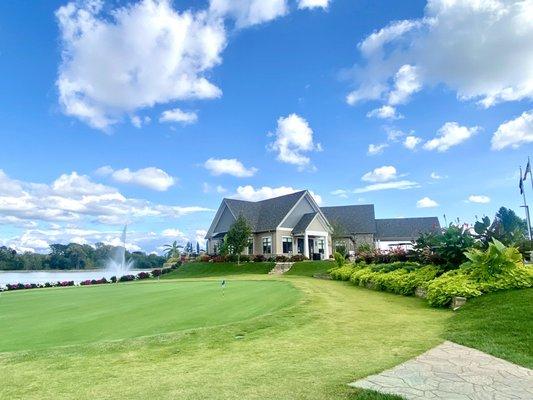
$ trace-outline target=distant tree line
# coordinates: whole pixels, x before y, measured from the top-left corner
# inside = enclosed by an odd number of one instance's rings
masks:
[[[27,252],[20,253],[13,249],[3,246],[0,247],[0,270],[80,270],[105,268],[108,261],[119,249],[119,247],[98,243],[94,247],[90,245],[84,244],[71,243],[66,245],[62,244],[54,244],[50,245],[50,252],[46,254]],[[161,268],[165,261],[165,257],[138,251],[132,252],[126,251],[126,259],[134,261],[134,268],[144,269]]]

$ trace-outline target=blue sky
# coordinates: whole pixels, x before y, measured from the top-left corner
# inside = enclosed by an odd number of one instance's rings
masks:
[[[170,240],[196,240],[206,230],[223,196],[254,200],[299,189],[310,189],[324,205],[375,203],[377,217],[440,216],[472,222],[476,216],[491,215],[502,205],[521,213],[517,168],[526,163],[533,141],[533,5],[527,1],[442,1],[284,0],[138,1],[105,1],[0,2],[0,243],[22,250],[46,251],[48,242],[114,242],[123,223],[130,224],[132,248],[153,251]]]

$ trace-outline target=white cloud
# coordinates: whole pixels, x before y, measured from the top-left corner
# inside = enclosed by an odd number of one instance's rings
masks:
[[[185,124],[193,124],[197,122],[198,118],[197,114],[194,112],[185,112],[178,108],[174,108],[169,110],[163,111],[159,119],[159,122],[179,122]]]
[[[264,186],[256,189],[250,185],[245,186],[239,186],[237,189],[235,194],[231,197],[233,198],[250,201],[258,201],[266,199],[280,196],[293,193],[301,190],[290,187],[282,186],[278,187],[274,187]],[[321,196],[317,194],[310,190],[309,192],[319,206],[322,202]]]
[[[439,206],[439,205],[436,201],[429,198],[429,197],[425,197],[417,201],[416,206],[418,208],[433,208]]]
[[[396,142],[406,135],[403,131],[396,129],[391,128],[389,127],[385,127],[385,128],[387,132],[387,140],[391,141],[392,142]]]
[[[228,174],[237,177],[250,177],[254,175],[258,170],[254,167],[246,168],[242,163],[242,162],[236,159],[218,159],[210,158],[204,163],[204,167],[211,172],[212,175],[218,176],[224,174]]]
[[[329,3],[330,0],[299,0],[298,3],[298,7],[299,9],[303,9],[307,8],[310,9],[317,8],[321,8],[325,9],[328,7]]]
[[[139,129],[142,128],[143,125],[146,125],[150,123],[151,122],[151,118],[147,116],[141,117],[137,115],[134,115],[130,117],[130,121],[133,126]]]
[[[353,192],[356,193],[363,193],[375,191],[388,190],[404,190],[421,187],[417,182],[406,180],[397,181],[378,183],[368,185],[364,187],[355,189]]]
[[[338,189],[331,192],[332,195],[337,196],[341,198],[348,198],[349,191],[342,189]]]
[[[407,64],[400,67],[395,76],[394,83],[394,89],[389,94],[388,102],[392,105],[404,104],[408,101],[411,95],[421,89],[421,84],[419,80],[417,67],[416,67]]]
[[[207,233],[207,230],[203,229],[200,229],[195,231],[195,242],[197,242],[199,243],[201,248],[204,248],[205,246],[205,237]]]
[[[105,166],[98,169],[96,173],[100,175],[109,175],[114,180],[118,182],[132,184],[159,191],[165,191],[175,184],[177,180],[166,172],[159,168],[151,167],[143,168],[132,172],[129,168],[114,170],[109,166]]]
[[[501,124],[493,135],[491,142],[493,150],[501,150],[507,147],[510,147],[515,149],[521,146],[521,145],[533,142],[533,110],[525,111],[518,117],[512,120],[507,121]]]
[[[310,158],[304,154],[313,151],[322,151],[321,144],[314,144],[313,131],[306,120],[296,114],[291,114],[286,117],[280,117],[277,122],[277,128],[274,134],[269,134],[275,137],[275,141],[270,144],[270,149],[279,153],[277,159],[282,162],[297,165],[300,170],[310,166]]]
[[[388,147],[388,144],[384,143],[382,144],[370,144],[368,147],[367,155],[376,155],[381,154],[386,147]]]
[[[235,23],[237,27],[242,28],[270,21],[276,18],[284,15],[288,13],[288,6],[286,0],[210,0],[210,13],[216,16],[223,17],[230,17],[235,19]]]
[[[169,0],[143,0],[104,13],[103,3],[99,1],[71,2],[56,11],[61,37],[61,49],[62,59],[56,83],[59,91],[59,101],[65,113],[83,120],[94,128],[105,129],[121,120],[123,114],[159,104],[188,99],[211,99],[221,96],[221,90],[206,79],[206,74],[221,61],[221,53],[226,45],[226,36],[223,21],[204,11],[186,11],[181,13],[172,8]]]
[[[162,236],[166,238],[185,238],[186,240],[187,236],[183,232],[178,229],[174,228],[170,228],[166,229],[161,232],[161,236]]]
[[[402,119],[403,115],[399,114],[395,108],[395,107],[388,105],[383,105],[382,107],[374,109],[369,112],[368,112],[366,116],[370,118],[389,119]]]
[[[490,197],[489,197],[485,195],[471,195],[468,197],[468,201],[472,203],[486,204],[490,202]]]
[[[411,135],[410,135],[406,137],[403,143],[404,147],[413,151],[422,140],[421,138]]]
[[[374,170],[363,175],[361,179],[367,182],[384,182],[393,180],[398,178],[396,167],[391,166],[381,166],[383,167],[375,168]]]
[[[533,98],[533,26],[531,18],[533,8],[530,1],[476,0],[429,0],[422,18],[395,22],[371,34],[358,45],[365,61],[365,65],[356,65],[353,69],[358,87],[347,96],[348,103],[354,104],[359,101],[380,99],[392,105],[406,102],[412,94],[426,86],[436,86],[442,83],[457,93],[460,100],[475,100],[485,107],[501,102]]]
[[[426,142],[423,147],[427,150],[436,150],[439,152],[445,152],[450,148],[459,144],[467,140],[480,130],[480,128],[476,126],[472,127],[461,126],[454,122],[447,122],[438,130],[437,137]]]
[[[224,187],[220,185],[217,185],[214,187],[209,184],[210,183],[204,182],[202,186],[202,189],[204,193],[208,193],[215,192],[219,194],[222,194],[227,192],[227,189]]]
[[[74,222],[78,223],[89,222],[98,222],[104,224],[123,224],[146,219],[163,219],[176,218],[197,212],[214,211],[208,208],[199,206],[180,206],[157,204],[146,200],[126,197],[115,188],[91,181],[89,177],[74,172],[62,175],[50,184],[24,182],[11,179],[3,171],[0,175],[0,186],[19,187],[19,191],[4,192],[0,193],[0,216],[5,223],[11,223],[7,218],[14,220],[23,220],[37,222]]]
[[[438,180],[446,178],[445,176],[442,176],[435,172],[431,172],[430,177],[431,179]]]

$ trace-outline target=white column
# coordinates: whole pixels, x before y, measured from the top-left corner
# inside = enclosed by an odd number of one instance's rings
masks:
[[[307,232],[305,232],[304,237],[304,256],[308,258],[309,258],[309,248],[308,237]]]
[[[329,253],[328,242],[328,238],[326,235],[324,238],[324,259],[329,259]]]

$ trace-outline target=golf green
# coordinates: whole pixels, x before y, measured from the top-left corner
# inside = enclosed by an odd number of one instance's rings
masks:
[[[278,310],[294,303],[298,297],[298,291],[287,282],[267,281],[229,281],[223,289],[220,280],[178,282],[172,281],[79,287],[62,289],[46,289],[4,293],[0,295],[0,352],[41,349],[56,346],[70,345],[137,337],[226,324],[244,320]]]

